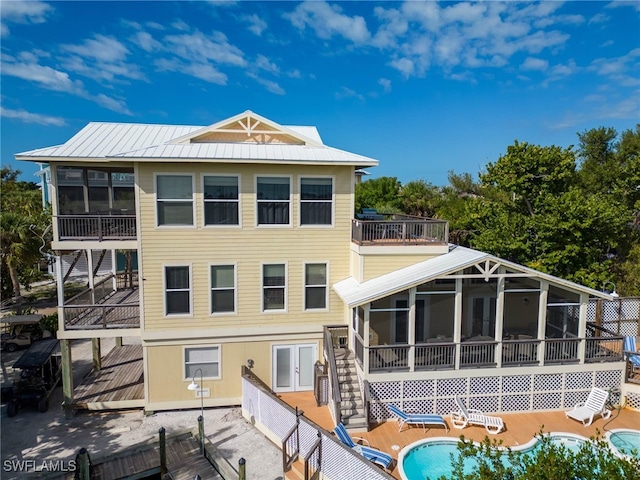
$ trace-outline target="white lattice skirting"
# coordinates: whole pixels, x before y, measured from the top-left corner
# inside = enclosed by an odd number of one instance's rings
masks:
[[[489,413],[507,413],[514,412],[560,410],[572,407],[577,403],[585,400],[593,386],[605,389],[620,388],[623,374],[620,370],[604,370],[602,371],[585,371],[558,373],[548,373],[440,379],[370,382],[370,421],[374,422],[386,420],[391,417],[386,405],[391,403],[409,411],[445,415],[455,409],[455,395],[469,400],[469,407]],[[628,403],[636,401],[640,403],[640,394],[636,400],[627,399]]]

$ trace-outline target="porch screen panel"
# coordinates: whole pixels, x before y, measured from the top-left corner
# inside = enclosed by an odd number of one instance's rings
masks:
[[[60,214],[81,214],[86,212],[85,206],[83,170],[75,168],[57,168],[57,181],[58,209]]]
[[[113,195],[113,208],[127,214],[135,214],[134,174],[122,172],[112,172],[111,176]]]
[[[93,213],[102,212],[100,213],[105,213],[110,210],[109,195],[109,173],[95,170],[88,170],[88,189],[89,211]]]
[[[562,289],[551,285],[549,288],[547,304],[547,313],[546,338],[556,338],[577,337],[578,333],[580,304],[579,301],[579,294]]]
[[[331,178],[301,178],[300,225],[330,225],[332,222],[332,214],[333,182]]]
[[[273,224],[281,224],[288,225],[290,222],[290,179],[286,177],[258,177],[257,182],[257,197],[258,225]]]
[[[193,185],[191,176],[183,175],[157,175],[157,205],[158,225],[193,225]]]
[[[239,225],[239,189],[237,176],[204,176],[204,205],[205,225]]]
[[[540,285],[538,280],[526,278],[509,278],[505,279],[503,326],[503,337],[511,339],[528,339],[537,338],[539,311]]]

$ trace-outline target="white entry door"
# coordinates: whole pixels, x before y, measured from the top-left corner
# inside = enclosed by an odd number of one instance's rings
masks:
[[[313,370],[315,362],[317,358],[317,344],[297,344],[295,345],[273,345],[273,390],[276,392],[281,392],[304,391],[313,389]]]

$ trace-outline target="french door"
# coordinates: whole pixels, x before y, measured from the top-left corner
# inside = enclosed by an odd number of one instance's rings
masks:
[[[295,344],[293,345],[274,345],[272,350],[273,368],[272,376],[273,380],[273,390],[276,392],[282,392],[305,391],[313,389],[313,370],[315,362],[317,358],[317,344]]]

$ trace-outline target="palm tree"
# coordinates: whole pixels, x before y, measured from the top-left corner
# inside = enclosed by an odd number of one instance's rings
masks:
[[[19,270],[26,267],[31,267],[39,261],[40,257],[40,250],[41,243],[36,233],[32,229],[31,218],[26,216],[19,215],[13,212],[1,212],[0,217],[0,261],[8,268],[13,289],[13,297],[15,302],[18,303],[22,300],[19,277]]]

